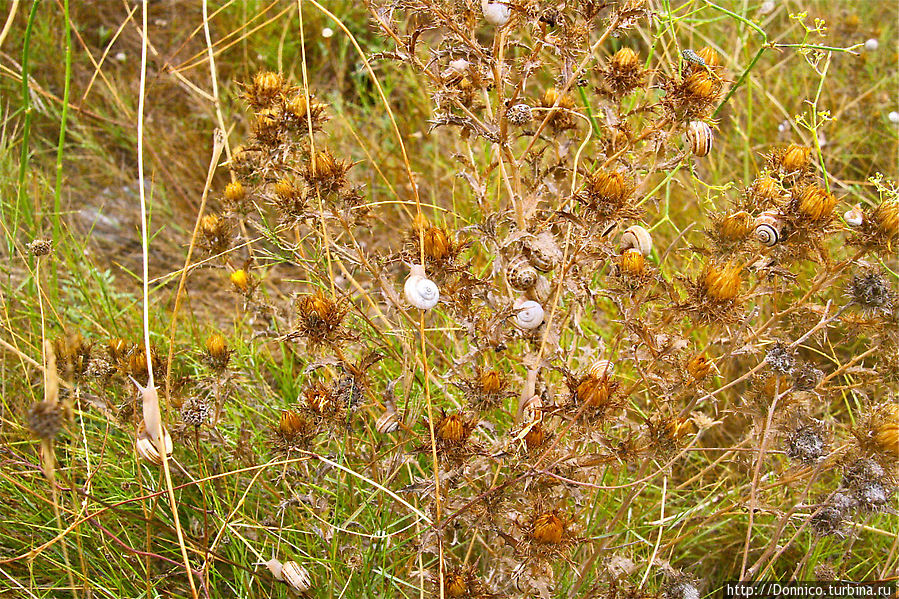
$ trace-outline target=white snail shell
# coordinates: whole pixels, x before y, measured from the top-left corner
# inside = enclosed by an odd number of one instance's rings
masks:
[[[486,0],[481,0],[482,9],[485,19],[491,24],[500,27],[505,25],[509,20],[511,16],[511,9],[506,3],[502,2]]]
[[[563,259],[563,253],[552,233],[548,231],[544,231],[534,237],[527,238],[524,243],[531,264],[537,269],[543,272],[549,272]]]
[[[295,561],[286,561],[281,566],[281,573],[280,580],[282,580],[297,590],[302,592],[307,591],[312,588],[312,581],[309,572],[303,567]]]
[[[764,213],[755,219],[754,236],[757,241],[768,247],[772,247],[781,241],[782,223],[781,219],[771,213]]]
[[[407,301],[414,306],[422,310],[428,310],[436,306],[439,300],[439,288],[434,282],[426,278],[423,266],[419,265],[413,265],[411,269],[411,273],[404,286],[404,291]]]
[[[144,422],[142,421],[138,428],[137,435],[135,441],[135,451],[145,460],[155,465],[162,465],[162,457],[159,453],[156,442],[151,439],[148,433]],[[162,433],[163,443],[167,457],[171,457],[173,453],[173,444],[172,439],[166,428],[162,426]]]
[[[544,310],[538,302],[531,300],[525,300],[519,299],[515,304],[516,314],[514,318],[515,323],[519,328],[527,330],[534,329],[540,326],[544,319]]]
[[[633,225],[624,231],[621,238],[621,250],[622,252],[628,249],[636,249],[641,252],[644,256],[649,256],[653,247],[652,237],[648,230],[641,226],[637,225]]]
[[[595,378],[602,378],[612,374],[615,365],[608,360],[598,360],[590,366],[588,371],[590,375]]]
[[[714,135],[713,131],[710,125],[702,121],[691,121],[688,126],[686,133],[686,138],[691,150],[694,155],[701,157],[708,155],[712,147]]]
[[[856,205],[855,207],[844,213],[844,219],[848,225],[854,227],[858,227],[862,225],[864,221],[864,214],[860,206]]]
[[[537,271],[526,258],[520,256],[515,258],[509,263],[506,274],[507,280],[512,288],[521,291],[526,291],[536,285],[539,277]]]

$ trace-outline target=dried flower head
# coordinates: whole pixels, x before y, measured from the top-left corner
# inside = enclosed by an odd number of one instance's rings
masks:
[[[308,183],[323,194],[335,193],[347,184],[346,175],[352,164],[336,159],[328,148],[323,148],[311,153],[303,168],[303,176]]]
[[[286,83],[282,74],[268,71],[262,71],[255,74],[251,83],[245,86],[244,97],[248,104],[255,109],[262,109],[271,106],[281,99],[286,90]]]
[[[183,423],[189,426],[199,427],[209,422],[210,408],[208,401],[204,398],[198,397],[191,397],[184,401],[179,412]]]
[[[301,296],[296,303],[297,315],[298,319],[295,332],[290,337],[303,336],[311,346],[317,346],[323,344],[330,344],[345,338],[348,332],[343,330],[342,322],[348,310],[340,300],[334,299],[319,291],[315,293]]]
[[[218,333],[214,333],[208,336],[205,342],[206,355],[209,362],[212,367],[217,370],[223,370],[227,368],[231,353],[227,341],[224,336]]]
[[[240,180],[236,180],[228,183],[224,188],[223,197],[225,205],[232,211],[242,212],[244,203],[247,197],[246,188]]]
[[[40,239],[36,239],[26,245],[26,248],[31,255],[38,257],[50,254],[52,250],[52,241]]]
[[[792,205],[793,210],[801,217],[810,220],[811,222],[829,220],[838,201],[834,195],[819,187],[814,185],[808,185],[799,194],[795,196]]]
[[[574,110],[575,104],[573,99],[570,95],[561,93],[554,87],[546,89],[540,100],[540,106],[547,111],[555,107],[555,111],[549,121],[550,127],[557,131],[563,131],[575,127],[575,119],[570,112]]]
[[[645,84],[647,75],[636,52],[630,48],[623,47],[610,57],[607,66],[602,70],[604,77],[604,87],[600,90],[611,97],[620,97],[630,93]]]
[[[700,285],[707,297],[716,302],[731,302],[736,299],[739,294],[741,285],[741,279],[740,274],[742,270],[740,266],[732,264],[725,264],[721,265],[710,265],[703,273],[700,281]]]
[[[896,300],[896,293],[882,274],[873,270],[854,275],[849,284],[847,292],[853,302],[867,312],[875,315],[892,313]]]
[[[815,464],[827,455],[827,448],[821,428],[817,422],[811,424],[804,424],[795,429],[787,436],[786,449],[786,455],[791,459],[796,460],[804,464]]]
[[[69,380],[81,378],[85,373],[91,358],[92,345],[86,342],[82,335],[76,333],[62,335],[53,341],[53,348],[57,364],[57,370],[61,376]]]
[[[231,233],[232,227],[228,220],[217,215],[209,214],[204,216],[201,220],[199,234],[199,245],[210,254],[214,255],[223,253],[231,246]]]
[[[27,423],[28,427],[37,438],[47,441],[54,439],[58,434],[62,427],[63,421],[63,411],[62,407],[58,402],[51,400],[46,400],[34,403],[29,410],[27,417]]]
[[[273,444],[276,449],[287,454],[291,451],[307,449],[318,432],[312,422],[304,416],[294,411],[284,410],[280,416],[273,439]]]
[[[711,373],[714,368],[714,364],[708,357],[703,354],[696,354],[689,359],[686,364],[686,369],[688,373],[694,380],[698,381],[703,379]]]

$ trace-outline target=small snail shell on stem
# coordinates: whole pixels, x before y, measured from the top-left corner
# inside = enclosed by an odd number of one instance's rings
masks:
[[[651,234],[644,227],[637,225],[633,225],[625,230],[622,235],[620,249],[622,253],[629,249],[638,249],[644,256],[649,256],[652,250],[653,246]]]
[[[780,218],[776,214],[765,212],[755,219],[753,235],[759,242],[768,247],[772,247],[782,240],[782,228],[783,224]]]
[[[508,4],[499,1],[481,0],[482,11],[486,20],[491,24],[500,27],[504,26],[509,20],[511,16],[511,10]]]
[[[859,205],[857,205],[844,213],[844,219],[849,226],[854,227],[858,227],[862,225],[864,221],[864,213]]]
[[[162,456],[160,455],[156,441],[150,438],[144,420],[139,425],[135,442],[135,450],[145,460],[155,465],[162,465]],[[173,454],[173,444],[172,439],[164,425],[161,429],[162,441],[167,458]]]
[[[425,274],[424,267],[420,265],[413,265],[411,268],[411,273],[404,285],[404,293],[408,302],[417,308],[424,310],[428,310],[436,306],[439,300],[439,288],[434,282],[426,278]]]
[[[514,319],[515,325],[520,328],[526,330],[535,329],[543,323],[544,317],[544,311],[542,307],[539,303],[532,300],[526,300],[519,298],[514,305],[516,312]]]
[[[512,288],[518,291],[527,291],[537,284],[539,276],[536,269],[532,266],[528,260],[522,256],[518,256],[511,261],[507,267],[506,276],[508,282]]]
[[[714,135],[711,126],[702,121],[691,121],[688,126],[685,136],[692,152],[696,156],[703,157],[709,154],[712,146]]]

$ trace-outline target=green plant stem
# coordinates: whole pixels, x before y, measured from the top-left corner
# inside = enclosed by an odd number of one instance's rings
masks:
[[[39,2],[34,2],[29,13],[24,36],[22,60],[22,88],[24,119],[21,147],[18,182],[18,192],[12,222],[12,233],[8,239],[8,249],[12,251],[18,229],[19,216],[25,201],[25,177],[29,160],[29,146],[31,119],[31,110],[29,86],[28,84],[30,71],[30,45],[33,26]],[[33,223],[29,220],[29,226]]]
[[[65,77],[59,137],[56,160],[56,176],[54,192],[54,240],[58,243],[61,238],[61,197],[62,175],[62,162],[68,113],[71,82],[72,62],[71,24],[69,6],[69,0],[63,0],[65,27]]]

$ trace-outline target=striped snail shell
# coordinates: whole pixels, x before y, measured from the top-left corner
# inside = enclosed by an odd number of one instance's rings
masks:
[[[162,465],[162,457],[159,453],[156,442],[151,439],[148,433],[144,422],[142,421],[138,428],[135,444],[135,451],[145,460],[155,465]],[[173,444],[172,439],[166,428],[162,426],[162,433],[163,443],[167,458],[172,456],[173,452]]]
[[[606,377],[612,373],[615,365],[608,360],[598,360],[590,366],[588,371],[590,375],[595,378],[601,378]]]
[[[862,225],[864,221],[864,213],[859,205],[857,205],[844,213],[844,219],[849,226],[854,227],[858,227]]]
[[[280,580],[282,580],[298,591],[303,592],[308,591],[312,586],[312,581],[308,570],[295,561],[286,561],[281,565]]]
[[[686,133],[686,139],[694,156],[703,157],[708,155],[712,147],[714,135],[711,126],[703,121],[691,121],[688,126]]]
[[[395,406],[391,403],[388,403],[385,410],[376,422],[376,429],[378,433],[385,435],[396,431],[399,427],[399,416]]]
[[[651,234],[644,227],[637,225],[633,225],[625,230],[622,235],[620,249],[622,253],[629,249],[637,249],[645,256],[649,256],[652,250],[653,246]]]
[[[772,247],[782,240],[782,221],[776,214],[765,212],[755,219],[753,234],[756,240],[768,247]]]
[[[515,325],[522,329],[528,330],[535,329],[541,325],[544,319],[544,310],[538,302],[531,300],[524,300],[521,298],[514,303],[514,308],[516,312],[514,319]]]
[[[436,306],[439,300],[439,288],[434,282],[426,278],[425,274],[424,267],[420,265],[413,265],[411,269],[411,273],[404,286],[404,291],[407,301],[414,306],[422,310],[428,310]]]
[[[537,284],[539,276],[536,269],[532,266],[528,260],[522,256],[518,256],[511,261],[507,267],[506,278],[511,287],[519,291],[525,291],[532,288]]]

